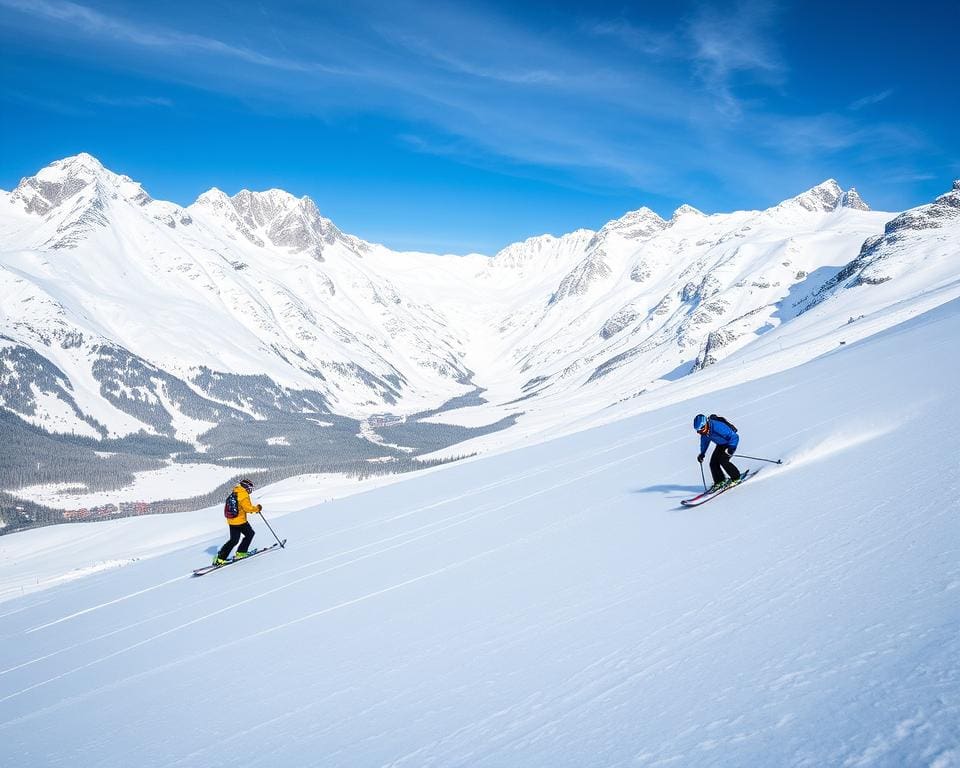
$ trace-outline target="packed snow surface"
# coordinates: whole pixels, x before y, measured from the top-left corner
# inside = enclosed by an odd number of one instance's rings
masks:
[[[952,766],[960,764],[960,480],[955,411],[960,302],[953,301],[896,327],[787,371],[538,445],[447,466],[379,489],[270,519],[288,547],[195,579],[189,571],[207,563],[225,535],[222,525],[203,531],[197,514],[58,527],[0,538],[5,560],[50,576],[77,541],[101,537],[102,549],[85,574],[1,604],[0,766],[171,766],[572,766],[667,765]],[[760,474],[700,509],[680,509],[679,500],[701,489],[691,417],[698,412],[723,413],[739,427],[743,454],[786,460],[782,467],[739,459]],[[166,554],[123,564],[163,522],[169,543]],[[263,521],[254,519],[260,546],[273,540]],[[253,495],[270,512],[270,488]]]

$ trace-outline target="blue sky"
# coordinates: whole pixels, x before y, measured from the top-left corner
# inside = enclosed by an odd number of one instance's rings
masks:
[[[683,202],[709,212],[766,207],[831,177],[858,190],[874,208],[894,211],[928,202],[960,176],[960,97],[955,86],[938,83],[955,70],[960,11],[956,2],[736,2],[606,3],[520,2],[252,2],[242,1],[138,3],[96,0],[0,0],[0,188],[9,189],[53,160],[84,150],[142,183],[154,197],[187,204],[213,185],[227,192],[278,187],[314,198],[323,213],[348,232],[400,249],[492,253],[511,242],[541,233],[596,227],[644,204],[665,216]]]

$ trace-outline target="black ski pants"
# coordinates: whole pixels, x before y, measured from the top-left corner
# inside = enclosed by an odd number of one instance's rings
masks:
[[[727,446],[723,446],[717,445],[714,449],[710,461],[710,468],[714,483],[718,483],[723,482],[726,478],[724,471],[729,476],[731,480],[737,480],[741,477],[741,472],[731,461]]]
[[[218,557],[225,560],[239,540],[240,545],[237,551],[239,553],[247,552],[254,536],[255,532],[249,522],[245,522],[240,525],[229,525],[230,534],[230,538],[219,550]],[[243,535],[242,542],[240,540]]]

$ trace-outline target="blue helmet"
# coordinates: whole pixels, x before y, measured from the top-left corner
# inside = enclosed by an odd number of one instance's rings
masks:
[[[703,414],[699,414],[694,417],[693,426],[696,431],[701,431],[707,423],[707,417]]]

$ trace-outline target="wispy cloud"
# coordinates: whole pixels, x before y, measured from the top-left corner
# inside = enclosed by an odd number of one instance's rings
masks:
[[[587,33],[600,37],[611,38],[630,48],[643,54],[655,57],[679,57],[684,55],[685,48],[678,34],[645,28],[623,19],[595,21],[582,26]]]
[[[58,99],[48,98],[32,93],[26,93],[16,90],[4,90],[0,96],[0,100],[36,107],[51,113],[73,117],[87,117],[93,114],[93,110],[88,107],[83,107]]]
[[[761,140],[766,147],[784,151],[792,156],[838,152],[856,145],[865,138],[857,125],[846,118],[830,114],[820,114],[805,116],[768,116],[763,121],[763,134]]]
[[[910,183],[928,181],[938,178],[936,174],[905,169],[895,169],[886,177],[889,182],[898,184],[903,183]]]
[[[149,29],[131,22],[105,14],[87,6],[65,0],[0,0],[0,6],[31,16],[62,24],[76,33],[132,44],[140,47],[183,52],[195,51],[239,60],[255,65],[281,70],[301,72],[319,71],[334,74],[347,74],[342,70],[316,62],[277,57],[265,54],[251,48],[234,45],[215,38],[159,28]]]
[[[171,99],[163,97],[151,97],[147,96],[131,97],[115,97],[99,95],[95,95],[87,97],[88,102],[105,106],[123,108],[154,107],[160,107],[170,109],[174,108],[175,104]]]
[[[894,93],[894,89],[888,89],[881,92],[862,97],[851,103],[847,108],[851,111],[858,111],[866,107],[877,104],[887,99]]]
[[[423,38],[384,29],[380,33],[411,51],[429,59],[434,63],[452,73],[517,85],[544,85],[549,86],[562,85],[570,82],[571,76],[559,71],[542,68],[503,68],[471,62],[463,56],[443,49]]]
[[[748,76],[768,84],[777,84],[785,77],[786,66],[777,52],[772,39],[772,33],[778,14],[777,4],[755,0],[747,0],[732,9],[703,8],[690,24],[688,32],[692,43],[692,54],[697,63],[699,72],[705,83],[716,95],[728,116],[738,117],[744,108],[735,95],[734,79],[741,76]]]

